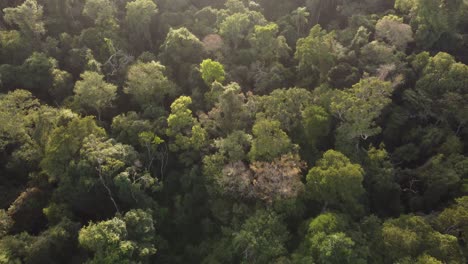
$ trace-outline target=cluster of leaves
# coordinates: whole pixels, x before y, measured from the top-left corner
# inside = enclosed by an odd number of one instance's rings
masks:
[[[290,264],[439,263],[464,264],[468,258],[468,89],[468,2],[463,0],[198,0],[0,0],[0,218],[0,263],[285,263]]]

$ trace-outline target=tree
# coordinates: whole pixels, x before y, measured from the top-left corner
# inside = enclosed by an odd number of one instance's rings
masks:
[[[4,263],[59,263],[69,261],[71,256],[75,253],[76,247],[77,233],[80,225],[65,218],[64,220],[42,232],[36,236],[30,235],[25,232],[17,235],[4,237],[4,238],[0,240],[0,260]]]
[[[165,75],[166,68],[158,62],[152,61],[147,63],[139,62],[130,66],[129,70],[128,70],[126,86],[124,89],[125,93],[132,95],[133,99],[143,108],[153,107],[157,107],[161,108],[167,99],[171,99],[176,96],[177,89],[174,83],[168,79]]]
[[[287,134],[280,128],[280,122],[275,120],[265,119],[258,119],[255,123],[252,129],[253,136],[252,147],[248,155],[251,161],[271,161],[276,158],[284,154],[291,153],[289,152],[293,151],[294,146],[291,141]],[[271,144],[273,142],[276,144]]]
[[[320,74],[320,80],[325,81],[329,70],[335,65],[337,58],[340,54],[342,47],[335,39],[335,33],[333,32],[328,33],[319,26],[321,25],[315,25],[310,31],[309,35],[306,37],[298,40],[296,46],[295,59],[299,62],[298,69],[299,74],[305,78],[315,68],[319,70]],[[311,81],[307,81],[306,86],[312,86],[316,84]]]
[[[54,86],[54,72],[57,68],[58,62],[53,58],[49,57],[43,53],[35,52],[25,60],[21,66],[20,71],[24,78],[25,79],[20,80],[20,85],[24,88],[32,91],[36,93],[39,98],[47,98],[49,91],[47,90]]]
[[[225,80],[225,75],[224,66],[218,62],[210,59],[207,59],[202,61],[200,65],[200,71],[202,75],[202,79],[204,80],[206,84],[210,86],[214,81],[221,83]]]
[[[150,213],[140,209],[128,211],[123,217],[115,217],[109,220],[96,223],[90,223],[79,231],[79,242],[82,247],[94,253],[93,257],[89,263],[128,263],[132,261],[138,261],[141,263],[149,263],[149,258],[156,253],[156,249],[154,245],[154,241],[155,231],[153,219]]]
[[[38,4],[36,0],[26,0],[20,5],[14,8],[6,8],[2,11],[5,13],[4,18],[7,23],[17,25],[22,33],[27,37],[33,39],[39,40],[40,36],[46,33],[43,20],[43,7]]]
[[[325,209],[330,206],[332,208],[338,208],[353,214],[360,214],[362,209],[360,202],[361,197],[365,192],[362,184],[364,176],[364,172],[360,165],[351,163],[349,159],[338,151],[330,150],[323,154],[323,158],[319,160],[313,168],[308,171],[307,178],[307,184],[309,193],[311,197],[323,203]]]
[[[443,235],[433,230],[431,226],[420,216],[406,215],[396,219],[387,220],[383,225],[382,231],[385,248],[388,257],[393,261],[403,260],[405,258],[416,258],[425,253],[445,262],[463,263],[463,258],[456,237],[448,235]]]
[[[271,65],[271,64],[289,56],[290,49],[286,42],[286,39],[282,36],[277,36],[279,30],[278,25],[274,23],[271,23],[264,26],[259,25],[255,25],[254,30],[249,37],[249,41],[252,47],[255,52],[258,61],[267,66]]]
[[[305,238],[296,255],[295,258],[300,259],[301,263],[323,263],[331,264],[346,263],[366,263],[365,259],[358,244],[345,232],[352,232],[348,218],[344,215],[333,213],[322,213],[308,223],[307,232]]]
[[[468,196],[464,196],[455,200],[455,204],[446,209],[440,213],[437,217],[436,224],[436,228],[442,233],[448,234],[454,236],[458,238],[459,242],[467,241],[468,235]],[[468,251],[468,247],[465,242],[464,251],[465,255]]]
[[[168,147],[173,151],[186,150],[193,149],[198,150],[205,144],[206,136],[206,131],[201,127],[199,123],[192,115],[192,111],[188,108],[192,102],[191,98],[186,96],[181,96],[174,101],[171,105],[171,113],[167,119],[168,127],[166,131],[167,135],[174,138],[174,141]]]
[[[80,75],[81,80],[77,81],[74,88],[74,100],[81,108],[86,109],[92,109],[97,112],[98,120],[101,121],[101,115],[103,110],[112,106],[114,100],[115,100],[117,91],[117,87],[104,81],[104,76],[98,73],[94,72],[87,71]]]
[[[115,6],[113,1],[107,0],[86,0],[85,4],[82,11],[83,15],[92,19],[95,24],[96,25],[103,28],[107,28],[114,29],[118,27],[118,25],[115,16],[117,12],[116,6]]]
[[[118,115],[113,118],[111,127],[112,135],[117,141],[135,146],[139,144],[139,134],[146,131],[150,131],[154,130],[154,125],[150,120],[144,119],[135,112],[129,112],[122,114]]]
[[[168,67],[173,77],[178,80],[186,80],[181,82],[185,84],[187,79],[189,78],[189,74],[193,65],[198,65],[200,64],[205,53],[204,47],[202,42],[186,28],[182,27],[178,29],[170,29],[163,44],[160,46],[160,54],[159,56],[162,64]]]
[[[95,120],[91,117],[80,118],[73,114],[68,113],[68,116],[64,117],[63,124],[54,127],[46,139],[47,144],[45,144],[44,157],[40,164],[41,167],[51,180],[62,180],[67,178],[68,174],[68,169],[70,168],[70,164],[80,157],[78,155],[85,138],[92,134],[96,136],[105,136],[105,130],[97,126]]]
[[[413,34],[411,26],[403,23],[403,19],[393,15],[388,15],[379,20],[376,25],[376,37],[379,39],[384,40],[391,44],[395,46],[399,49],[404,51],[409,43],[413,41]]]
[[[230,45],[234,50],[237,50],[239,46],[246,37],[251,26],[251,23],[248,14],[244,13],[236,13],[226,18],[220,25],[219,30],[220,34]]]
[[[218,94],[217,102],[212,110],[208,114],[208,118],[211,120],[205,120],[205,126],[211,127],[213,133],[217,134],[226,135],[236,130],[243,130],[247,128],[252,114],[249,111],[247,104],[247,99],[240,87],[236,82],[223,87],[219,87],[219,92],[215,90],[220,84],[215,82],[212,86],[213,89],[212,96]]]
[[[285,244],[289,236],[288,232],[278,216],[274,213],[266,211],[259,211],[244,222],[240,231],[233,234],[233,245],[238,255],[241,259],[241,263],[270,263],[286,253]]]
[[[418,45],[423,48],[431,48],[439,41],[444,34],[450,35],[455,33],[455,30],[459,21],[463,3],[463,0],[458,0],[447,2],[440,0],[397,0],[394,7],[404,13],[408,14],[411,19],[410,23],[415,31],[415,38]]]
[[[308,24],[308,18],[310,15],[310,13],[308,12],[306,7],[298,7],[297,9],[292,12],[292,19],[297,30],[297,35],[300,36],[301,36],[303,32],[303,28]]]
[[[150,30],[151,22],[154,16],[158,11],[157,5],[151,0],[135,0],[127,3],[126,6],[127,13],[126,14],[126,19],[129,26],[130,37],[133,39],[135,36],[144,38],[148,43],[152,47],[151,31]]]
[[[17,89],[15,91],[0,95],[0,121],[2,125],[0,128],[0,150],[4,151],[8,145],[18,142],[22,142],[28,139],[27,135],[29,128],[28,115],[32,114],[34,109],[38,109],[40,105],[38,100],[34,98],[30,92]]]
[[[1,46],[0,57],[4,64],[10,64],[15,65],[20,64],[28,57],[31,52],[33,43],[27,42],[27,36],[22,35],[18,30],[12,30],[8,31],[3,29],[0,33],[0,48]]]
[[[400,200],[401,190],[400,186],[396,181],[395,169],[390,160],[388,152],[382,146],[379,148],[371,147],[367,152],[367,159],[366,166],[364,166],[366,172],[364,180],[364,185],[367,191],[371,211],[379,215],[387,215],[394,216],[399,215],[401,208]]]
[[[354,249],[355,243],[352,239],[348,237],[343,233],[336,233],[328,236],[321,242],[318,249],[319,251],[318,262],[326,264],[355,263],[367,263],[364,259],[358,257]]]
[[[429,211],[442,201],[455,197],[460,191],[461,179],[466,172],[463,168],[468,161],[464,156],[452,155],[447,157],[442,154],[439,154],[427,160],[421,167],[415,169],[409,173],[410,179],[420,183],[413,187],[410,185],[407,189],[413,196],[411,200],[415,208],[423,208]]]
[[[312,104],[313,98],[312,93],[305,89],[299,88],[292,88],[288,89],[277,89],[268,95],[254,98],[257,104],[258,112],[265,116],[267,118],[277,120],[281,123],[281,129],[291,134],[297,131],[301,126],[302,115],[301,114],[305,109]]]
[[[230,162],[243,161],[247,160],[247,150],[250,148],[252,140],[252,136],[242,131],[237,130],[228,135],[226,138],[215,140],[215,145],[218,149],[220,154],[222,154],[226,159],[226,160]]]
[[[297,155],[288,154],[290,155],[284,155],[270,162],[264,162],[256,161],[250,164],[250,168],[254,174],[254,178],[251,184],[254,186],[256,197],[270,203],[276,201],[283,199],[295,198],[303,191],[304,187],[301,181],[302,171],[305,167],[305,163],[303,163]]]
[[[468,100],[466,83],[468,74],[468,66],[458,62],[449,54],[441,52],[432,57],[427,53],[423,52],[414,57],[413,66],[420,77],[416,83],[415,89],[411,89],[405,92],[404,96],[409,108],[417,112],[419,118],[424,119],[431,117],[453,126],[455,131],[459,132],[461,128],[468,123],[468,118],[466,110]]]
[[[382,129],[375,124],[375,119],[380,116],[382,111],[391,101],[390,97],[393,89],[389,82],[382,81],[377,78],[372,77],[363,79],[351,88],[343,91],[337,90],[331,102],[331,110],[342,122],[337,130],[338,136],[341,140],[348,142],[351,140],[351,142],[361,139],[365,140],[370,137],[378,134]],[[357,141],[356,146],[360,143]],[[342,144],[339,140],[339,144]]]
[[[324,138],[329,133],[330,129],[330,117],[328,113],[323,108],[319,106],[312,105],[305,108],[302,112],[302,125],[306,139],[305,139],[310,146],[315,147],[319,144],[320,140]]]

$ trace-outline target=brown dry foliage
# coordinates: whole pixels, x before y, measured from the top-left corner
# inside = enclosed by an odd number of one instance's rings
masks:
[[[299,159],[297,155],[288,154],[280,157],[271,162],[254,162],[248,167],[245,163],[240,161],[228,164],[224,167],[222,177],[219,182],[224,191],[230,194],[237,195],[241,194],[245,198],[253,198],[262,200],[268,203],[278,199],[294,198],[305,188],[301,181],[302,173],[302,169],[305,168],[305,163]]]
[[[217,34],[210,34],[206,36],[205,36],[202,41],[204,46],[207,51],[215,51],[220,49],[223,45],[223,40],[221,36]]]

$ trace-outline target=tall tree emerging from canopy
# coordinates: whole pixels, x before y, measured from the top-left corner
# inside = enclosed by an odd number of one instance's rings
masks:
[[[320,25],[315,25],[310,31],[308,36],[297,41],[297,48],[294,57],[299,62],[298,69],[300,76],[305,76],[302,78],[311,78],[307,76],[314,72],[314,70],[318,70],[320,74],[320,80],[322,81],[326,80],[328,72],[335,64],[341,48],[341,45],[336,41],[334,32],[327,33],[326,31],[322,29]],[[304,84],[308,86],[316,84],[312,80],[309,80]]]
[[[116,97],[117,87],[104,81],[104,76],[98,73],[94,72],[87,71],[80,75],[82,80],[76,82],[74,90],[75,96],[75,102],[81,107],[85,109],[88,108],[96,111],[99,120],[101,120],[101,116],[102,112],[105,108],[111,107]]]
[[[151,49],[152,45],[151,32],[150,30],[151,22],[154,16],[158,11],[157,5],[151,0],[135,0],[127,3],[126,8],[127,12],[126,14],[126,18],[129,28],[130,38],[135,40],[135,37],[139,38],[143,38],[148,44]]]
[[[4,14],[4,18],[7,23],[17,25],[22,33],[27,37],[39,39],[39,37],[45,33],[44,22],[42,21],[43,17],[43,7],[38,4],[36,0],[26,0],[24,3],[14,8],[6,8],[3,10]]]

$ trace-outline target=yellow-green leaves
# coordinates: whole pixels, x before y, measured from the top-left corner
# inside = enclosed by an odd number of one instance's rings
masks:
[[[168,124],[167,135],[174,138],[174,142],[169,145],[169,146],[172,151],[187,150],[192,148],[198,150],[205,144],[206,136],[206,132],[200,125],[197,119],[192,116],[192,111],[188,108],[192,102],[191,98],[187,96],[181,96],[172,103],[171,108],[171,113],[167,120]]]
[[[210,59],[205,59],[200,65],[200,71],[202,75],[202,79],[204,80],[207,85],[211,85],[214,81],[221,83],[223,82],[225,78],[225,74],[224,67],[220,62],[214,61]]]

